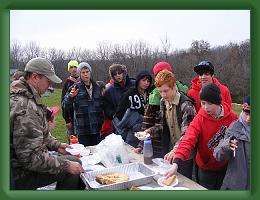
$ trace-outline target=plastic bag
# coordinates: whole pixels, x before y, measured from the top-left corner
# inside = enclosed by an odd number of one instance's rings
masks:
[[[102,164],[106,167],[110,167],[115,166],[122,164],[126,164],[129,163],[129,157],[125,145],[124,147],[124,142],[121,136],[120,135],[116,135],[113,133],[109,135],[96,146],[97,153],[98,153],[101,159]]]

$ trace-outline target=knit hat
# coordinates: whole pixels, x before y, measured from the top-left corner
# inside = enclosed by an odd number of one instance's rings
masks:
[[[85,68],[89,69],[90,72],[92,72],[91,66],[86,62],[82,62],[78,65],[77,69],[77,73],[79,77],[80,75],[80,74],[83,68]]]
[[[119,64],[112,64],[109,68],[109,72],[111,79],[115,80],[114,79],[114,73],[117,71],[122,71],[125,79],[127,74],[127,69],[125,65]]]
[[[172,71],[172,69],[171,65],[167,62],[160,62],[156,64],[153,68],[153,72],[155,76],[161,71],[165,69],[169,71]]]
[[[206,60],[205,60],[203,61],[202,61],[197,65],[194,67],[194,71],[198,74],[202,73],[203,72],[207,71],[211,72],[212,76],[214,73],[214,67],[212,63]]]
[[[31,59],[27,64],[26,63],[25,70],[23,71],[32,72],[46,76],[48,79],[55,83],[61,83],[62,81],[55,73],[54,67],[52,63],[48,60],[44,58],[39,57]]]
[[[213,104],[220,105],[222,100],[221,93],[220,89],[219,88],[216,84],[212,83],[210,83],[202,87],[201,91],[200,92],[200,98],[201,102],[203,100],[209,102]]]
[[[144,70],[140,72],[139,72],[136,77],[135,86],[137,88],[139,83],[142,78],[147,77],[148,77],[149,81],[150,79],[150,84],[148,88],[146,89],[149,90],[152,84],[152,77],[149,72],[148,72]]]
[[[250,100],[250,96],[246,96],[245,99],[243,106],[243,111],[248,112],[250,112],[251,108]]]
[[[71,60],[70,62],[69,60],[68,67],[68,71],[69,71],[71,67],[78,67],[78,62],[75,60]]]

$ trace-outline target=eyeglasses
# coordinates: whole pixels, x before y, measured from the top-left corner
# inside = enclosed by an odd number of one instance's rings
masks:
[[[124,72],[121,71],[117,71],[113,73],[113,76],[120,75]]]

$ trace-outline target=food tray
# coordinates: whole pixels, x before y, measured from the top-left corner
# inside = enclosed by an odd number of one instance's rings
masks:
[[[126,164],[114,167],[108,168],[101,170],[94,171],[82,173],[81,176],[82,179],[85,183],[87,186],[88,184],[91,189],[100,190],[121,190],[135,186],[144,185],[149,183],[152,182],[153,178],[157,173],[153,171],[148,167],[142,163],[129,163],[131,164]],[[118,172],[125,173],[129,176],[129,180],[127,181],[107,185],[103,185],[97,182],[95,179],[97,175],[108,173],[115,173],[113,172]]]

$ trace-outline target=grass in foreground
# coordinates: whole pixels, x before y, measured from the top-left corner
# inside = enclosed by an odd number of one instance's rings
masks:
[[[62,142],[67,142],[67,130],[65,126],[65,122],[62,116],[62,112],[60,111],[56,119],[56,124],[55,128],[52,132],[52,135]],[[61,94],[62,90],[60,89],[55,89],[54,93],[50,94],[49,97],[42,97],[42,100],[44,104],[50,107],[57,106],[59,106],[61,109]],[[242,109],[242,106],[243,105],[234,103],[232,106],[233,111],[238,115],[239,115]]]

